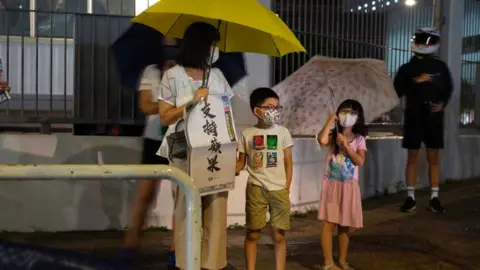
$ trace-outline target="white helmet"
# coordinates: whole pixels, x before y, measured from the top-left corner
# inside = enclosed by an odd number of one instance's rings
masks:
[[[419,54],[428,55],[435,54],[439,50],[440,44],[440,32],[436,28],[432,27],[423,27],[416,30],[414,35],[411,41],[411,48],[413,52]]]

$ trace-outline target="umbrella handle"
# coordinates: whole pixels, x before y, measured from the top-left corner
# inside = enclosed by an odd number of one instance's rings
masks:
[[[331,97],[332,112],[335,113],[336,110],[335,97],[333,86],[331,84],[329,79],[328,78],[326,71],[324,71],[325,79],[327,82],[328,87],[330,91]],[[338,128],[338,124],[336,120],[335,122],[335,128],[338,134],[339,131]]]

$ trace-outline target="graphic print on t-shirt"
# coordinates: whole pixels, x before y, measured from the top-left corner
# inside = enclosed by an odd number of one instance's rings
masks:
[[[338,154],[336,155],[332,155],[329,165],[328,176],[328,180],[334,180],[338,181],[347,182],[354,178],[355,166],[350,159],[350,158],[342,154]]]
[[[278,136],[276,135],[267,135],[267,150],[277,150],[278,146]]]
[[[264,164],[264,156],[263,152],[255,152],[253,155],[253,163],[255,168],[260,169],[258,168],[263,168]]]
[[[252,144],[252,148],[255,150],[261,150],[265,149],[265,143],[264,136],[262,135],[257,135],[253,136]]]
[[[277,167],[278,162],[277,157],[277,153],[275,152],[267,152],[267,168]]]

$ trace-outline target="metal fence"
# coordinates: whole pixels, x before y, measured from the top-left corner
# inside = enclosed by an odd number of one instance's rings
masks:
[[[480,96],[477,94],[480,89],[480,37],[480,1],[470,0],[465,0],[464,27],[462,46],[462,59],[461,82],[461,101],[460,124],[465,127],[477,128],[480,123],[480,119],[474,117],[480,114]]]
[[[16,123],[69,124],[143,124],[143,115],[137,110],[135,90],[121,88],[113,59],[109,47],[129,25],[129,20],[135,11],[134,0],[105,1],[101,0],[48,0],[0,0],[0,40],[1,80],[6,81],[11,89],[12,100],[0,104],[0,125]]]
[[[135,92],[130,89],[121,89],[112,58],[108,46],[127,28],[129,19],[135,12],[135,0],[0,0],[0,56],[3,68],[3,79],[7,81],[12,89],[12,100],[0,104],[0,125],[7,123],[35,123],[98,124],[143,124],[143,115],[137,110]],[[408,61],[410,57],[410,38],[415,28],[434,24],[433,0],[416,1],[416,5],[409,6],[402,0],[272,0],[273,9],[293,30],[307,49],[308,54],[294,54],[273,60],[272,82],[276,84],[304,64],[310,56],[317,55],[345,58],[359,58],[366,57],[385,60],[392,78],[400,65]],[[464,49],[462,76],[462,125],[472,124],[474,120],[474,111],[475,80],[471,78],[476,71],[475,63],[480,62],[480,1],[466,0],[465,13]],[[393,124],[402,124],[402,108],[399,107],[382,118],[382,122]]]
[[[417,1],[416,5],[411,6],[405,5],[405,1],[393,0],[379,0],[375,1],[357,0],[338,1],[334,0],[276,0],[274,8],[275,12],[287,23],[296,34],[304,45],[309,55],[288,55],[280,59],[273,59],[273,76],[272,81],[275,85],[308,61],[309,56],[318,55],[343,58],[374,58],[386,61],[388,70],[393,78],[399,66],[411,59],[410,40],[415,29],[421,26],[429,26],[433,25],[434,12],[433,1]],[[402,109],[399,107],[383,117],[378,122],[391,124],[402,124]]]
[[[460,119],[460,125],[467,127],[474,127],[479,123],[475,123],[476,104],[480,104],[477,101],[478,95],[476,94],[477,90],[477,81],[478,73],[476,68],[480,66],[480,62],[476,62],[462,61],[461,84],[461,89],[460,102],[461,106]]]
[[[406,1],[392,0],[375,1],[357,0],[338,1],[334,0],[276,0],[274,8],[275,12],[292,28],[306,48],[309,56],[318,55],[345,58],[374,58],[386,61],[388,70],[393,78],[400,65],[407,62],[411,58],[410,45],[410,39],[414,30],[421,26],[434,26],[435,9],[433,0],[416,1],[414,6],[405,5]],[[475,105],[480,103],[476,101],[476,89],[479,75],[476,68],[480,62],[480,1],[465,0],[465,9],[461,93],[461,115],[460,126],[471,126],[475,124]],[[305,63],[310,57],[305,55],[288,55],[280,59],[273,59],[273,65],[272,81],[275,85]],[[401,106],[378,120],[384,123],[397,124],[403,123]]]

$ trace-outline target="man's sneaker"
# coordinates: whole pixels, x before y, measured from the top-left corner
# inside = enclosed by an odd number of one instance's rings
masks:
[[[442,205],[438,197],[434,197],[434,198],[430,200],[429,205],[431,211],[435,213],[444,213],[445,211],[445,209]]]
[[[412,197],[408,196],[405,200],[403,205],[401,206],[400,210],[403,212],[410,212],[416,209],[416,202]]]

